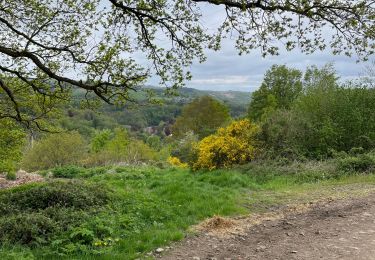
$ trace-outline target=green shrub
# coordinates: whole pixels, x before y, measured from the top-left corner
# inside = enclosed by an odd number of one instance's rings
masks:
[[[95,238],[94,233],[93,231],[85,228],[79,227],[77,228],[75,228],[70,235],[71,240],[76,243],[89,245],[93,242]]]
[[[45,137],[35,143],[34,146],[27,150],[22,161],[22,168],[28,171],[42,170],[57,167],[68,165],[78,165],[87,153],[87,149],[85,141],[78,132],[66,133],[52,134]]]
[[[104,174],[108,171],[108,167],[96,167],[94,168],[86,169],[78,175],[80,176],[78,177],[87,178],[92,177],[92,176]]]
[[[63,182],[61,181],[55,181],[50,183],[27,185],[0,192],[0,245],[24,245],[34,248],[47,245],[56,245],[67,250],[70,245],[74,244],[73,250],[77,250],[97,239],[101,239],[102,236],[96,237],[97,232],[95,227],[92,230],[81,227],[82,223],[86,223],[89,219],[99,213],[102,208],[109,202],[109,195],[107,190],[99,186],[76,181]]]
[[[17,178],[16,173],[13,171],[9,171],[8,173],[7,171],[6,178],[8,180],[16,180]]]
[[[31,247],[37,247],[47,245],[52,243],[56,237],[65,236],[66,232],[72,233],[76,226],[88,219],[90,215],[89,212],[78,211],[70,208],[51,207],[41,211],[25,212],[5,216],[0,218],[0,243],[2,244],[25,245]],[[74,240],[74,237],[69,239]]]
[[[23,213],[21,214],[13,215],[6,218],[2,218],[0,224],[0,228],[2,232],[0,232],[0,241],[6,241],[11,243],[35,246],[35,244],[43,244],[47,243],[47,236],[52,233],[56,232],[58,228],[56,224],[49,218],[40,213],[36,213],[28,214]]]
[[[149,162],[154,161],[157,157],[158,153],[151,148],[141,140],[131,139],[126,143],[121,142],[114,138],[107,146],[97,153],[90,153],[88,157],[83,161],[82,161],[84,166],[103,166],[116,164],[121,163],[126,163],[135,165],[144,162]]]
[[[95,206],[104,206],[109,199],[106,190],[98,186],[85,184],[77,181],[64,182],[60,181],[50,183],[28,186],[25,188],[22,187],[4,192],[0,193],[0,214],[2,215],[20,211],[34,211],[43,210],[52,207],[58,207],[84,209]]]
[[[197,159],[197,155],[198,157],[196,146],[198,142],[198,135],[195,135],[194,132],[190,131],[186,133],[185,133],[182,138],[175,143],[173,148],[171,152],[171,156],[173,157],[177,157],[181,162],[190,164],[191,166]]]
[[[338,169],[347,172],[365,172],[373,170],[375,167],[375,160],[370,156],[366,154],[363,154],[357,157],[348,157],[340,160],[338,164]]]
[[[53,176],[53,177],[58,178],[73,178],[77,177],[84,172],[84,169],[80,167],[74,166],[62,166],[64,167],[59,167],[52,170]]]
[[[365,153],[365,149],[361,147],[354,147],[350,149],[349,154],[354,156],[357,155]]]
[[[121,173],[125,172],[129,170],[127,167],[119,167],[115,168],[115,170],[116,173]]]

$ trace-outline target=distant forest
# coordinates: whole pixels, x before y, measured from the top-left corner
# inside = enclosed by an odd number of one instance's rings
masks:
[[[117,127],[123,127],[133,132],[143,133],[141,132],[154,133],[159,132],[166,128],[168,129],[174,123],[176,118],[181,114],[182,107],[198,97],[206,96],[210,96],[226,105],[229,109],[231,117],[238,118],[246,116],[250,99],[251,93],[247,92],[231,91],[205,91],[189,88],[181,88],[177,93],[168,95],[162,88],[149,88],[154,94],[154,104],[150,104],[144,91],[137,93],[135,98],[138,100],[138,105],[131,104],[122,106],[116,106],[105,104],[95,110],[91,109],[82,109],[81,104],[77,101],[82,99],[83,92],[74,92],[74,101],[65,108],[66,114],[60,122],[63,128],[69,130],[76,130],[82,135],[89,138],[96,130],[109,129],[113,129]]]

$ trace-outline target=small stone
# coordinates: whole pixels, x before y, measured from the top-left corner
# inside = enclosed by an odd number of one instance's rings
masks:
[[[256,250],[256,251],[260,252],[258,251],[263,251],[267,248],[265,247],[267,246],[261,245],[257,247]]]
[[[200,257],[194,256],[196,257],[191,258],[194,260],[200,260]]]
[[[297,251],[291,251],[291,253],[295,254],[299,252]]]
[[[18,170],[16,174],[17,176],[20,175],[26,175],[27,173],[27,172],[21,169],[19,171]]]
[[[162,248],[157,248],[156,251],[156,253],[161,253],[165,250]]]

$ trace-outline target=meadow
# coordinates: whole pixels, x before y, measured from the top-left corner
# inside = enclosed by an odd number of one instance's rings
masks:
[[[322,161],[289,162],[256,162],[228,169],[192,172],[191,170],[174,167],[161,168],[148,166],[119,166],[88,168],[68,166],[38,172],[45,176],[45,182],[29,184],[0,191],[0,240],[3,245],[0,252],[1,259],[54,259],[58,258],[81,259],[128,259],[151,258],[148,253],[159,247],[164,247],[196,232],[190,227],[208,218],[215,216],[238,216],[266,212],[289,204],[310,202],[334,197],[361,196],[375,187],[374,163],[375,159],[374,153]],[[372,160],[371,164],[364,160],[364,156]]]

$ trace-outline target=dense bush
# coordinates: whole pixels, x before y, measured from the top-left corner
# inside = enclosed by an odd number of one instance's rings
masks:
[[[159,136],[155,135],[150,135],[152,136],[148,136],[146,140],[146,144],[150,147],[156,151],[160,151],[158,150],[162,149],[162,145],[161,138]]]
[[[150,161],[154,160],[157,156],[157,152],[141,140],[130,138],[126,129],[120,128],[116,128],[113,132],[106,130],[101,131],[96,134],[91,141],[91,151],[87,158],[86,158],[81,162],[86,166],[97,166],[110,165],[120,163],[137,164],[141,162]]]
[[[354,147],[362,147],[366,152],[374,147],[375,133],[375,117],[370,115],[375,115],[375,89],[368,88],[364,88],[360,85],[349,85],[347,86],[328,86],[324,88],[319,86],[313,87],[299,100],[294,109],[310,125],[310,130],[308,135],[304,135],[309,141],[305,146],[309,145],[308,149],[311,157],[323,157],[328,155],[330,149],[349,152]]]
[[[74,166],[62,166],[64,167],[59,167],[52,169],[53,177],[58,178],[73,178],[78,176],[84,173],[84,169],[80,167]]]
[[[171,154],[172,157],[176,157],[182,162],[191,165],[197,160],[197,152],[198,136],[196,135],[191,131],[187,132],[181,139],[175,141]]]
[[[34,246],[46,244],[48,241],[48,236],[56,232],[58,228],[56,223],[51,219],[41,213],[25,213],[21,214],[16,214],[0,220],[0,228],[2,231],[0,235],[0,241],[5,242],[26,245]]]
[[[280,157],[286,157],[292,159],[299,159],[305,157],[316,159],[327,159],[337,152],[350,152],[352,148],[362,149],[362,153],[367,152],[375,147],[375,116],[375,93],[375,89],[366,87],[364,83],[360,81],[352,83],[339,84],[335,71],[330,64],[320,69],[316,67],[308,68],[305,74],[303,84],[303,90],[293,102],[288,109],[275,109],[270,107],[266,116],[262,118],[261,128],[262,132],[261,136],[264,142],[267,153],[271,158]],[[267,101],[267,97],[263,97],[263,103]]]
[[[362,154],[356,157],[351,156],[340,160],[338,165],[338,169],[347,172],[368,172],[372,170],[375,170],[375,159],[369,155],[367,154]]]
[[[167,160],[168,163],[173,166],[180,168],[188,168],[188,164],[186,163],[181,162],[179,158],[175,157],[169,157]]]
[[[72,182],[58,182],[29,185],[0,192],[0,244],[18,244],[36,247],[50,244],[67,232],[73,234],[74,229],[81,225],[82,221],[102,208],[109,202],[109,195],[107,190],[98,186],[76,181]],[[65,243],[75,242],[76,237],[70,235]]]
[[[86,144],[80,134],[76,132],[66,133],[52,134],[47,136],[36,142],[33,146],[29,148],[24,156],[22,163],[22,167],[28,171],[32,171],[46,169],[55,167],[59,166],[79,164],[82,159],[86,156],[87,152]]]
[[[9,214],[16,211],[35,210],[42,210],[51,207],[70,207],[78,209],[84,209],[93,206],[97,206],[104,205],[108,200],[108,195],[105,189],[98,186],[90,185],[77,181],[56,181],[46,184],[40,184],[32,186],[22,187],[0,193],[0,214]]]
[[[9,171],[8,173],[7,171],[6,178],[8,180],[16,180],[17,178],[17,176],[15,172],[11,171]]]
[[[211,170],[230,166],[236,164],[241,164],[246,163],[254,159],[259,152],[258,143],[256,137],[259,132],[259,127],[248,120],[233,121],[228,127],[219,129],[215,135],[208,136],[199,142],[198,147],[198,157],[193,166],[194,170],[201,169],[206,169]]]
[[[306,120],[294,111],[288,110],[277,110],[266,119],[261,126],[262,131],[261,132],[260,137],[265,146],[264,152],[266,157],[274,159],[279,158],[284,158],[290,160],[301,159],[307,152],[309,148],[311,130],[310,126]]]
[[[113,134],[112,131],[108,129],[103,129],[105,130],[98,131],[97,130],[91,140],[91,146],[90,148],[92,152],[96,153],[102,150],[103,150],[110,140]]]

